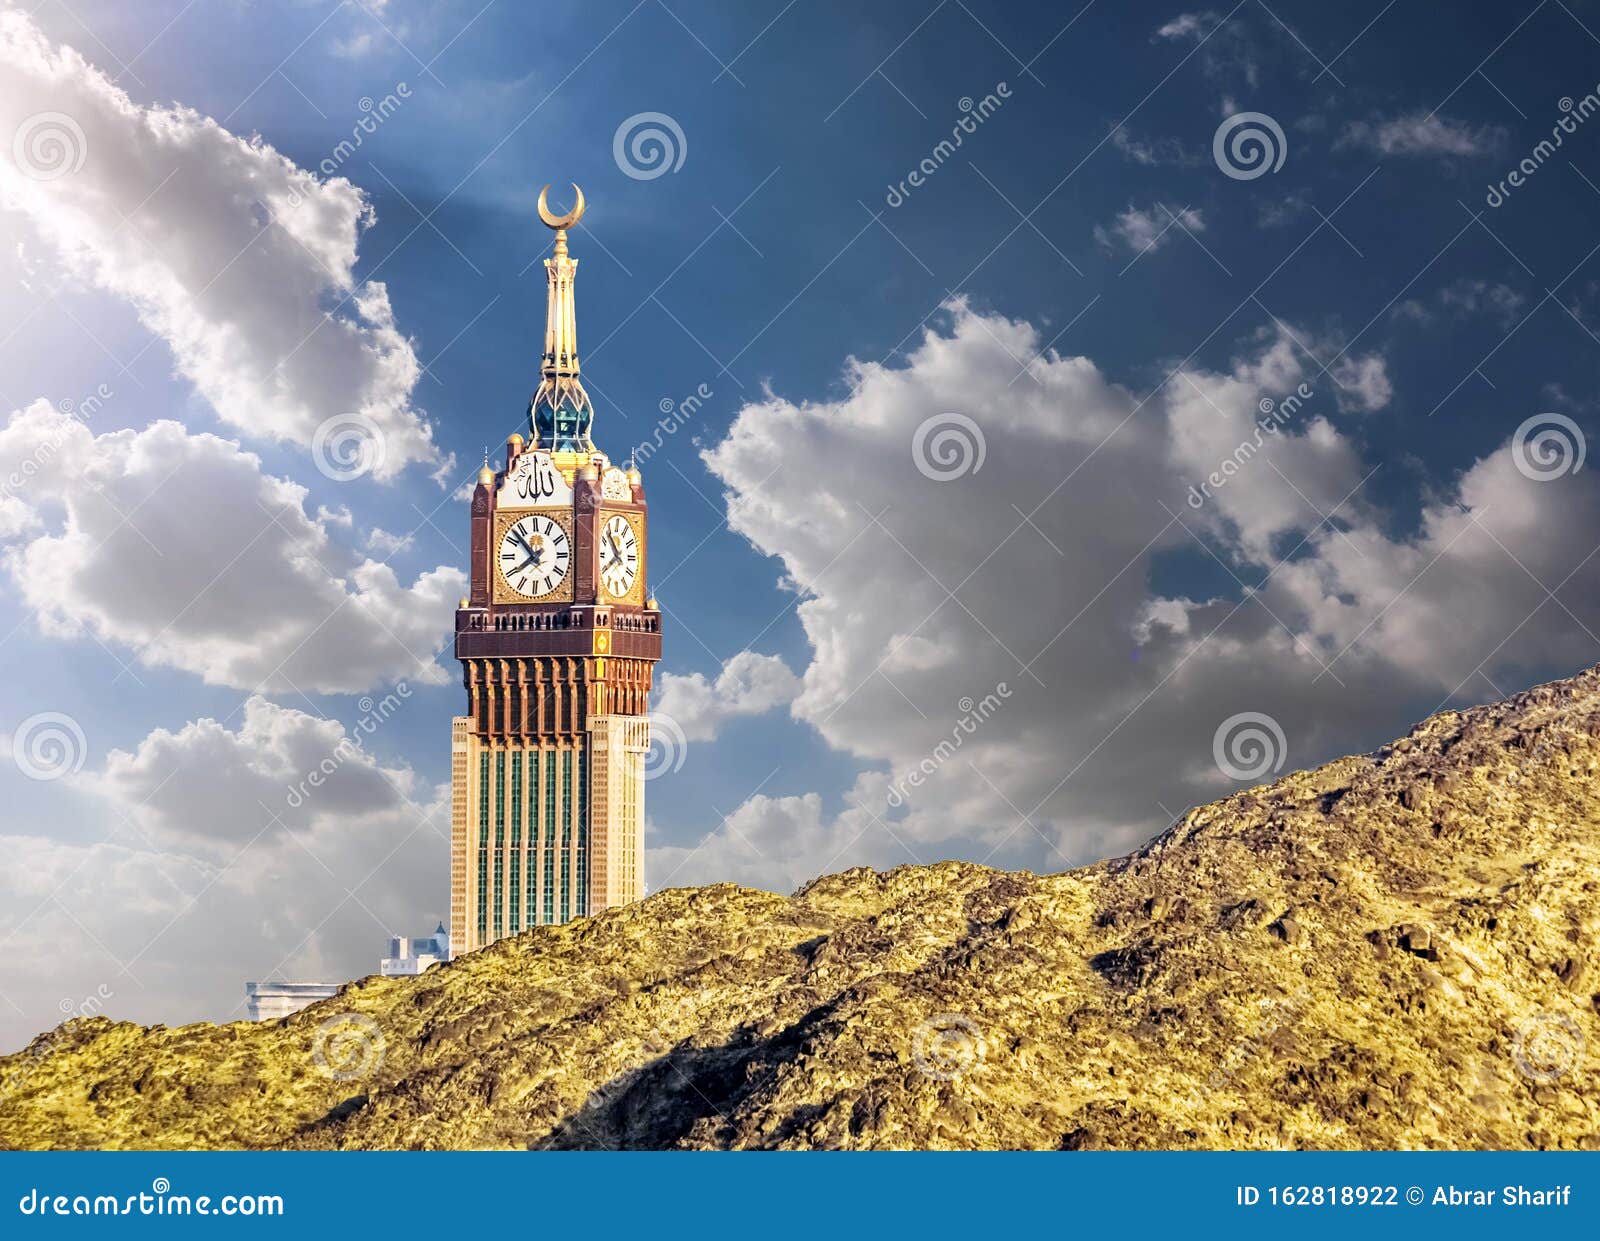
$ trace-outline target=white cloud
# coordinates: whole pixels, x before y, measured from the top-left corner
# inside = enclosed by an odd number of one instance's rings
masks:
[[[1216,23],[1216,14],[1209,12],[1192,12],[1182,14],[1162,25],[1157,31],[1157,37],[1170,41],[1201,40]]]
[[[1541,484],[1521,475],[1502,445],[1417,513],[1387,514],[1361,488],[1371,466],[1335,425],[1340,391],[1285,331],[1262,337],[1223,372],[1189,367],[1140,402],[1086,360],[1045,353],[1014,386],[1018,363],[1042,346],[1033,326],[953,305],[947,330],[929,331],[901,368],[852,361],[844,399],[800,404],[771,396],[744,408],[705,462],[725,486],[731,528],[783,563],[812,652],[792,713],[861,767],[839,809],[811,797],[756,797],[696,846],[651,848],[652,885],[736,877],[781,889],[828,868],[954,856],[1057,869],[1131,846],[1188,806],[1231,790],[1211,754],[1215,727],[1239,711],[1266,711],[1284,726],[1291,768],[1384,740],[1448,696],[1493,694],[1479,672],[1509,687],[1592,660],[1600,616],[1600,574],[1583,533],[1600,525],[1600,496],[1591,471]],[[919,431],[942,410],[964,412],[984,442],[947,481],[933,481],[912,457]],[[1190,486],[1257,432],[1265,396],[1279,407],[1304,384],[1312,394],[1197,508],[1184,499]],[[1220,599],[1166,597],[1150,588],[1151,574],[1181,549],[1215,577],[1238,576]],[[1388,397],[1379,362],[1353,361],[1354,402],[1375,407]],[[1003,685],[1002,704],[974,724],[971,706]],[[1554,604],[1532,578],[1556,586],[1570,575]]]
[[[1200,162],[1200,157],[1176,138],[1165,136],[1147,140],[1138,138],[1126,127],[1119,127],[1111,134],[1111,143],[1133,163],[1148,167],[1167,165],[1194,165]]]
[[[95,436],[81,423],[40,401],[14,414],[0,432],[0,478],[19,480],[6,524],[11,540],[3,558],[21,596],[47,633],[71,638],[85,633],[132,648],[145,664],[191,671],[213,684],[272,691],[356,692],[401,678],[438,683],[447,679],[435,657],[465,580],[459,569],[441,566],[404,585],[387,564],[355,558],[331,538],[328,523],[306,516],[304,488],[262,472],[260,459],[231,442],[162,420],[142,431],[123,430]]]
[[[368,549],[388,557],[411,547],[414,542],[414,534],[399,535],[379,527],[374,527],[366,536],[365,545]]]
[[[763,714],[794,699],[801,683],[778,656],[764,656],[745,649],[727,661],[713,682],[700,673],[681,675],[666,673],[657,678],[658,695],[653,713],[671,719],[689,741],[712,739],[723,722],[733,717]]]
[[[1138,208],[1131,204],[1119,214],[1110,229],[1098,225],[1095,230],[1096,241],[1110,249],[1117,241],[1134,253],[1144,253],[1155,249],[1180,236],[1185,229],[1192,233],[1204,231],[1205,223],[1199,210],[1187,208],[1174,212],[1159,203],[1147,208]]]
[[[27,218],[73,271],[133,305],[143,323],[170,346],[178,369],[208,401],[219,417],[249,435],[310,446],[318,427],[328,418],[361,415],[377,427],[384,441],[372,472],[390,478],[412,462],[441,464],[431,429],[411,403],[420,368],[411,344],[398,328],[382,282],[357,283],[353,273],[359,237],[373,217],[362,191],[341,177],[321,182],[257,138],[245,140],[189,108],[139,106],[71,48],[53,47],[26,15],[15,10],[0,13],[0,183],[7,205]]]
[[[83,774],[76,782],[84,820],[103,825],[104,838],[80,844],[36,835],[0,835],[0,944],[8,963],[0,1012],[0,1048],[10,1050],[60,1020],[69,1004],[110,991],[103,1011],[116,1018],[170,1023],[243,1017],[244,981],[271,977],[338,982],[375,972],[387,935],[428,932],[447,913],[448,789],[423,787],[406,767],[386,767],[360,747],[366,734],[252,697],[237,728],[208,718],[148,736],[132,753],[112,752],[103,771]],[[289,796],[314,769],[328,773],[296,807]]]
[[[1474,156],[1494,153],[1504,144],[1505,130],[1495,126],[1475,127],[1434,114],[1425,114],[1419,111],[1387,119],[1352,122],[1346,126],[1335,146],[1342,147],[1363,147],[1384,155],[1445,156]]]

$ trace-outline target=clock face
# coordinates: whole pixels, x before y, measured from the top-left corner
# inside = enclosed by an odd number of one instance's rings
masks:
[[[602,528],[600,543],[600,571],[602,583],[609,594],[619,598],[627,595],[633,587],[639,567],[639,552],[638,541],[632,525],[623,515],[613,514]]]
[[[531,515],[517,521],[506,529],[498,550],[499,569],[505,584],[528,599],[543,597],[555,591],[567,577],[571,556],[571,547],[566,531],[550,517]]]

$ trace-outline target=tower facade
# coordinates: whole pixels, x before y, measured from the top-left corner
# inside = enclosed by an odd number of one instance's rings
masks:
[[[577,261],[568,254],[567,233],[585,211],[580,190],[573,211],[556,217],[540,194],[539,215],[555,232],[554,254],[545,263],[548,284],[547,325],[540,383],[528,407],[527,434],[509,437],[502,470],[484,464],[472,499],[470,522],[470,592],[456,612],[455,651],[463,672],[467,712],[452,722],[451,950],[458,955],[525,929],[586,916],[643,896],[644,757],[649,748],[648,698],[661,646],[661,615],[647,589],[648,511],[640,472],[615,466],[589,437],[594,411],[579,377],[574,289]]]

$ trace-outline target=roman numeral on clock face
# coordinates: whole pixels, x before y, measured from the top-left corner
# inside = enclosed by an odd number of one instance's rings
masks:
[[[599,550],[601,581],[608,594],[615,597],[624,597],[633,589],[637,575],[639,559],[638,539],[631,522],[622,514],[614,514],[606,522],[600,531]]]
[[[545,597],[557,590],[566,579],[571,557],[570,541],[564,528],[550,517],[536,514],[521,518],[505,530],[498,549],[500,569],[504,583],[522,597],[533,599]]]

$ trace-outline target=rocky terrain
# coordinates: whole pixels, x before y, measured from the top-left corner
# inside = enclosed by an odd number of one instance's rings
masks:
[[[1197,808],[1135,855],[1048,877],[953,863],[826,876],[788,898],[727,885],[674,891],[565,927],[534,930],[414,979],[367,979],[282,1022],[148,1029],[98,1018],[71,1021],[0,1063],[0,1143],[12,1147],[1447,1148],[1600,1147],[1600,967],[1600,668],[1484,708],[1436,715],[1399,742]]]

